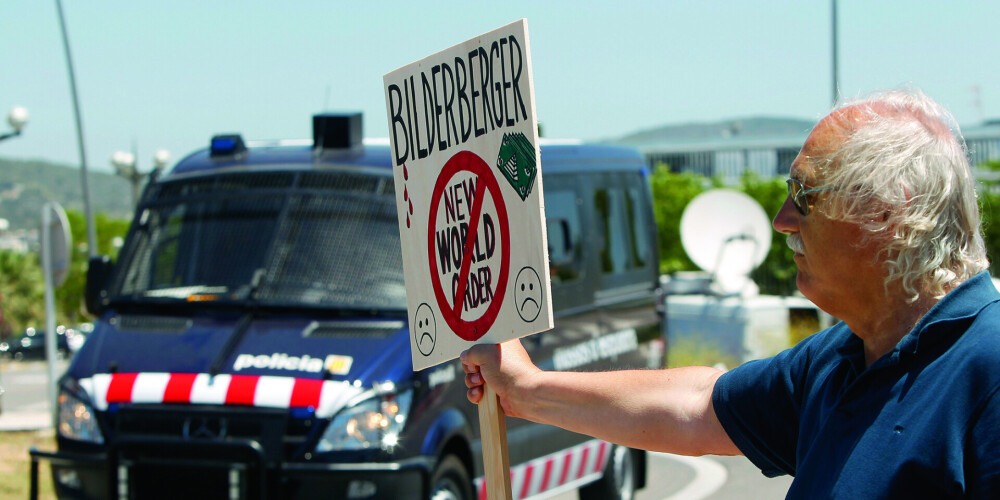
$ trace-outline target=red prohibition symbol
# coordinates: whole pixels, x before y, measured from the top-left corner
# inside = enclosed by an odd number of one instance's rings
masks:
[[[509,224],[505,205],[500,187],[488,164],[477,155],[469,151],[461,151],[452,156],[443,167],[436,181],[431,198],[428,229],[428,250],[431,278],[437,303],[444,319],[451,329],[461,338],[468,341],[475,341],[485,335],[496,320],[502,305],[509,273],[510,249],[510,237]],[[461,172],[468,172],[477,177],[475,192],[470,213],[469,225],[462,255],[461,266],[458,271],[458,285],[452,300],[448,300],[435,256],[435,240],[438,210],[443,195],[450,181]],[[487,193],[493,201],[497,214],[500,238],[500,264],[491,301],[482,315],[474,319],[463,319],[462,315],[476,241],[482,216],[484,200]]]

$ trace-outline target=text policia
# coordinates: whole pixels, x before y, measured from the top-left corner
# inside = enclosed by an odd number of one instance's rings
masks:
[[[480,46],[470,51],[465,59],[459,57],[430,66],[429,71],[420,71],[419,83],[413,74],[401,82],[388,84],[387,91],[395,165],[400,166],[409,159],[425,158],[436,148],[440,151],[465,143],[472,136],[478,137],[499,128],[511,127],[528,117],[523,94],[528,83],[520,78],[524,67],[524,57],[521,44],[513,34],[493,41],[488,47]],[[423,98],[417,98],[418,84]]]

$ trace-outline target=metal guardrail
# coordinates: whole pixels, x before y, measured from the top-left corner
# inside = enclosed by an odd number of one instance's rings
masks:
[[[89,455],[55,452],[47,452],[39,450],[33,446],[29,450],[29,454],[31,458],[29,476],[30,485],[29,494],[29,500],[37,500],[39,489],[39,465],[42,460],[48,461],[52,465],[62,465],[66,466],[73,465],[79,466],[82,463],[92,462],[96,464],[103,463],[103,459]]]

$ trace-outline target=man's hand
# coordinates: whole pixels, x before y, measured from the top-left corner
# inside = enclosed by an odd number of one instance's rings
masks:
[[[460,354],[465,375],[465,381],[468,388],[467,397],[473,403],[479,404],[485,391],[484,384],[488,384],[497,394],[505,414],[514,417],[524,417],[519,411],[517,402],[519,391],[529,385],[532,377],[540,371],[532,362],[519,340],[515,339],[501,344],[478,344]]]

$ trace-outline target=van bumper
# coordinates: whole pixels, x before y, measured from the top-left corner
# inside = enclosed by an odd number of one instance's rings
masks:
[[[31,449],[30,499],[38,498],[38,465],[45,460],[50,463],[55,493],[63,499],[157,498],[291,499],[325,497],[364,500],[391,499],[427,499],[432,464],[430,459],[422,457],[393,462],[365,463],[332,463],[292,462],[262,467],[248,461],[198,458],[173,461],[164,458],[122,459],[109,453],[83,454],[60,452],[44,452]]]

